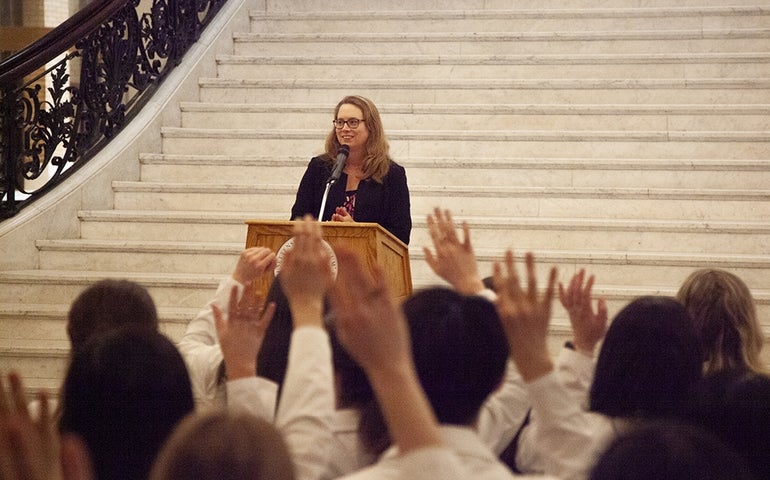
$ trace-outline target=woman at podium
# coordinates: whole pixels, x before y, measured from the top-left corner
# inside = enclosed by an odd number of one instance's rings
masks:
[[[346,96],[336,106],[331,129],[325,141],[325,153],[311,159],[299,185],[295,202],[291,211],[291,220],[300,219],[307,213],[324,221],[353,221],[378,223],[406,244],[409,243],[411,228],[410,200],[405,169],[389,157],[389,147],[378,110],[369,99],[359,96]]]

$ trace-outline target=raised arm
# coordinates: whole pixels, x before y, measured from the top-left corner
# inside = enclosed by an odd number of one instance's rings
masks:
[[[10,389],[6,392],[6,386],[0,376],[0,478],[7,480],[90,480],[95,478],[85,445],[77,437],[69,435],[60,440],[49,407],[47,395],[40,393],[38,399],[40,408],[37,419],[32,418],[28,409],[21,378],[13,372],[8,375]]]
[[[232,289],[236,288],[238,299],[242,294],[244,285],[259,278],[275,266],[275,255],[270,249],[263,247],[252,247],[242,251],[232,274],[221,282],[214,296],[198,313],[188,326],[178,346],[189,370],[196,402],[200,406],[217,405],[217,391],[222,387],[220,375],[223,360],[213,313],[213,305],[217,306],[223,315],[228,315]]]
[[[284,436],[295,463],[298,479],[319,479],[325,470],[328,459],[328,450],[332,437],[331,423],[335,405],[331,349],[328,334],[323,325],[324,299],[333,281],[328,250],[324,249],[321,224],[313,219],[309,214],[294,224],[294,247],[286,254],[281,271],[281,285],[288,301],[294,323],[285,378],[276,415],[276,425]]]
[[[530,382],[553,371],[553,363],[547,347],[548,328],[551,316],[551,305],[554,294],[556,277],[556,268],[551,268],[545,293],[538,297],[534,257],[530,251],[526,255],[527,280],[526,289],[522,287],[515,269],[513,252],[508,250],[505,255],[504,268],[498,263],[494,264],[493,273],[494,285],[498,295],[497,307],[510,347],[511,355],[525,382]]]
[[[584,411],[571,395],[556,372],[547,347],[548,328],[551,316],[551,304],[555,292],[556,268],[551,268],[547,285],[542,296],[538,292],[534,257],[531,252],[526,255],[526,283],[520,281],[515,268],[513,252],[507,251],[503,267],[497,262],[494,267],[494,283],[499,296],[498,311],[509,341],[512,357],[523,378],[532,406],[532,415],[526,438],[529,443],[528,449],[539,472],[557,476],[566,480],[585,478],[593,457],[602,447],[600,430],[605,425],[598,416]]]
[[[594,282],[594,276],[590,275],[585,281],[585,270],[581,269],[578,273],[573,276],[567,288],[559,282],[559,296],[561,304],[568,312],[573,331],[573,343],[577,351],[592,358],[596,346],[603,338],[606,332],[608,320],[608,314],[605,300],[601,297],[597,302],[597,308],[594,312],[592,305],[592,289]]]
[[[336,318],[336,327],[340,341],[354,359],[359,363],[366,373],[378,399],[392,438],[402,455],[423,448],[436,447],[442,444],[436,419],[419,382],[412,358],[407,324],[402,312],[396,305],[388,288],[382,270],[376,266],[373,278],[366,273],[355,254],[347,250],[338,249],[338,259],[340,273],[331,298]]]

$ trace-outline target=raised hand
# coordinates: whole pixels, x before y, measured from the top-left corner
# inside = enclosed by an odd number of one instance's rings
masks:
[[[358,258],[350,250],[339,248],[337,254],[340,272],[332,292],[331,300],[335,316],[335,323],[338,336],[341,342],[355,360],[368,372],[405,363],[411,364],[411,350],[406,321],[403,314],[396,304],[386,283],[384,273],[379,267],[375,267],[374,277],[365,272]]]
[[[337,281],[332,291],[331,299],[336,318],[337,335],[343,345],[365,371],[376,394],[392,438],[402,454],[422,448],[441,446],[442,442],[437,421],[417,377],[412,358],[407,322],[386,284],[384,274],[380,268],[375,266],[372,277],[367,273],[353,252],[339,248],[337,253],[340,269]]]
[[[275,267],[276,259],[275,253],[268,248],[264,247],[252,247],[244,250],[240,255],[232,276],[233,279],[244,285],[255,281],[261,277],[264,273],[271,270]]]
[[[6,387],[0,377],[0,478],[7,480],[89,480],[94,478],[86,449],[82,442],[75,438],[67,437],[62,446],[52,418],[47,397],[43,392],[38,397],[40,408],[37,420],[33,419],[27,407],[21,379],[15,372],[8,375],[10,390],[6,392]]]
[[[479,274],[475,254],[471,243],[469,227],[466,222],[462,222],[463,237],[462,242],[458,237],[455,225],[449,210],[442,210],[435,208],[433,214],[427,216],[427,224],[433,244],[435,254],[427,247],[423,247],[426,261],[432,270],[451,285],[460,293],[468,295],[473,295],[484,289],[484,285]]]
[[[584,285],[585,270],[581,269],[578,273],[573,276],[567,288],[560,282],[558,286],[559,290],[559,297],[562,305],[568,312],[573,331],[573,340],[576,350],[592,356],[596,346],[603,338],[607,330],[608,314],[605,300],[601,297],[597,303],[597,311],[593,310],[591,293],[594,282],[594,275],[589,276]]]
[[[308,214],[301,220],[294,223],[294,246],[285,256],[280,272],[281,285],[289,303],[295,327],[306,322],[318,326],[322,325],[323,308],[325,296],[334,281],[330,263],[331,255],[323,243],[321,223]]]
[[[519,278],[516,272],[513,252],[509,250],[505,252],[504,267],[497,261],[493,268],[493,281],[498,297],[496,304],[499,315],[508,339],[512,357],[525,381],[532,381],[552,371],[553,366],[547,346],[547,337],[551,314],[551,305],[555,290],[556,268],[551,268],[548,283],[544,294],[538,298],[534,256],[530,251],[526,255],[527,279],[526,291],[520,284]]]
[[[212,308],[218,337],[227,374],[229,380],[252,377],[256,375],[256,359],[265,336],[265,332],[275,312],[276,307],[274,303],[264,305],[261,297],[254,292],[253,284],[245,284],[243,296],[238,301],[238,288],[234,285],[231,291],[228,308],[229,315],[225,315],[216,304],[212,304]]]

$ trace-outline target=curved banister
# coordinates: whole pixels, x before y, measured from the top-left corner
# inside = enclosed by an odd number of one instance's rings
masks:
[[[10,217],[60,183],[103,148],[137,113],[208,25],[227,0],[96,0],[83,8],[48,34],[0,63],[0,219]]]
[[[111,0],[97,0],[88,4],[53,30],[27,47],[17,52],[0,63],[0,86],[16,82],[57,56],[111,17],[132,0],[115,1]]]

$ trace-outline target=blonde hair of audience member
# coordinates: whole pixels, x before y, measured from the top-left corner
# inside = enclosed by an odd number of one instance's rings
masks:
[[[757,317],[755,302],[747,285],[736,275],[720,269],[701,269],[692,273],[682,284],[676,297],[686,308],[702,337],[705,356],[704,374],[712,374],[727,369],[743,369],[759,373],[768,373],[767,368],[762,364],[760,353],[764,343],[764,339]]]
[[[363,113],[363,120],[368,131],[368,138],[366,142],[366,156],[364,160],[363,173],[365,178],[372,178],[376,183],[381,183],[388,172],[392,161],[389,155],[389,145],[387,141],[379,111],[372,101],[362,96],[346,96],[335,106],[334,117],[336,119],[341,106],[347,104],[357,106]],[[325,147],[326,153],[330,158],[334,159],[340,146],[336,130],[333,126],[325,140]]]
[[[250,479],[291,480],[295,478],[292,461],[286,445],[281,435],[273,425],[248,413],[241,413],[225,410],[213,410],[202,414],[192,414],[182,421],[162,449],[150,475],[150,480],[237,480]]]

